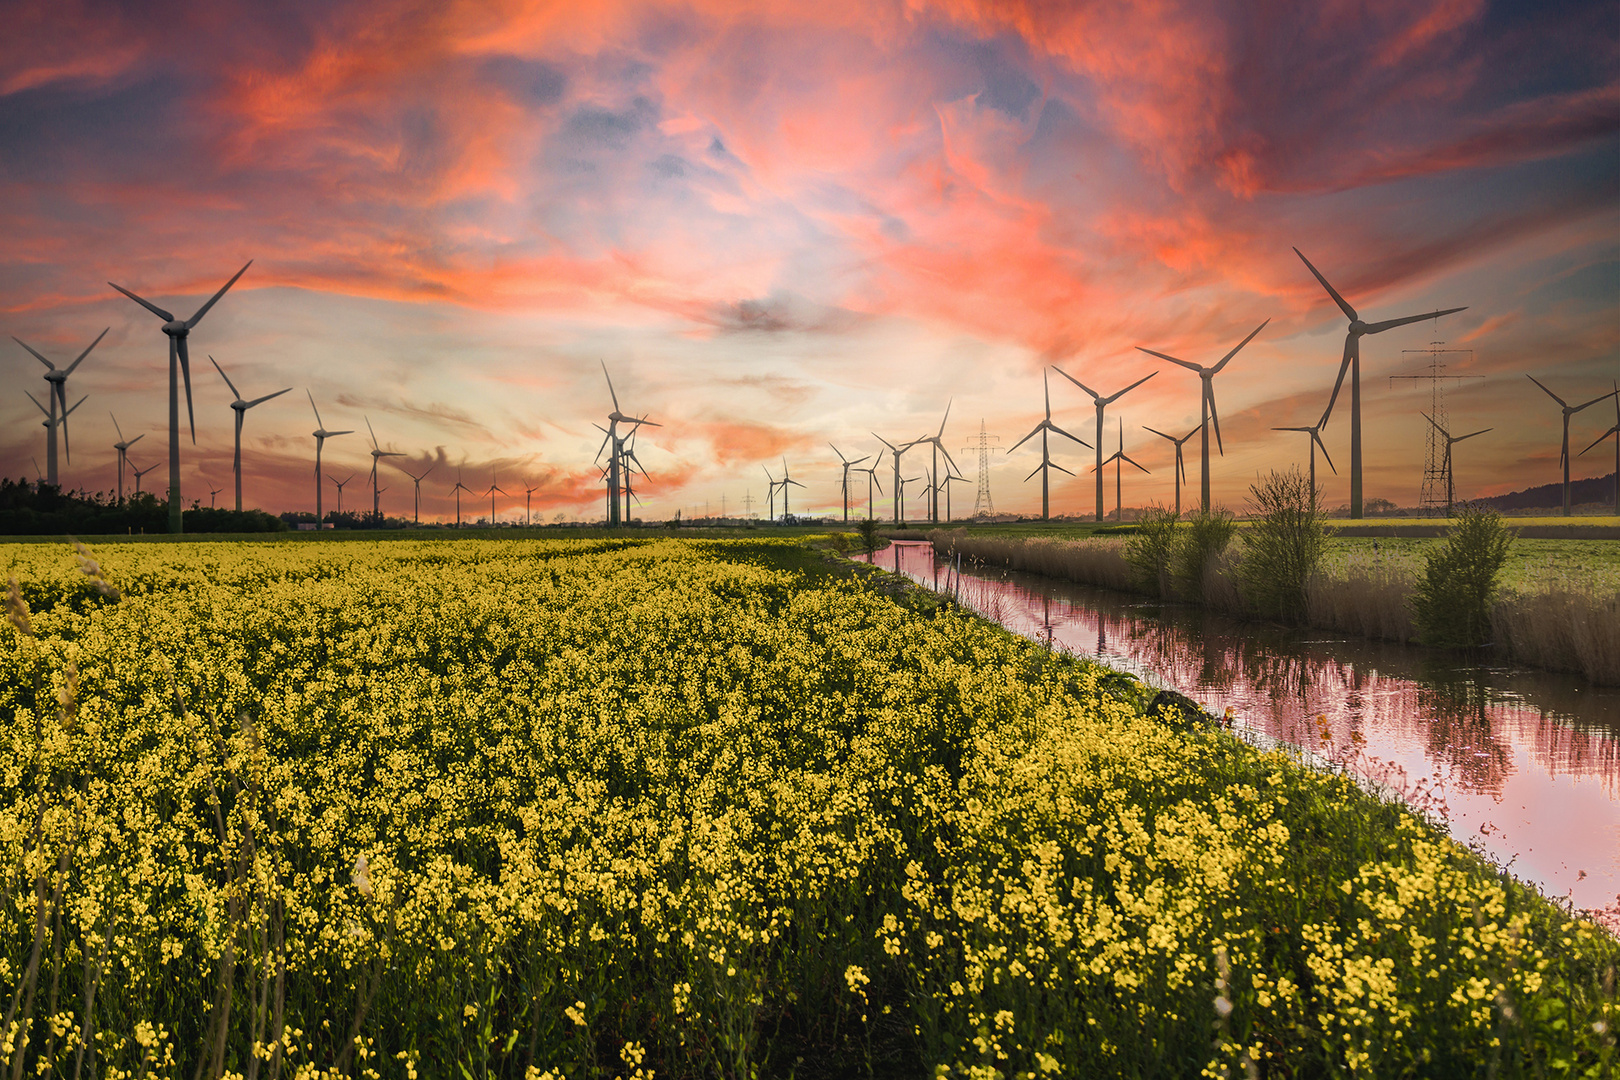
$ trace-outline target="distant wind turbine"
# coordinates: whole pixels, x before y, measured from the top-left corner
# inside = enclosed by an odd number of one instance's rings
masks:
[[[953,520],[951,509],[951,505],[949,484],[953,482],[968,482],[966,477],[961,475],[955,475],[948,472],[943,479],[942,484],[945,491],[947,508],[946,509],[946,518],[947,523]]]
[[[372,464],[369,477],[374,493],[373,517],[376,524],[380,527],[382,520],[380,512],[380,496],[381,490],[378,486],[378,464],[381,458],[389,456],[406,456],[399,452],[389,452],[381,451],[373,429],[366,416],[368,431],[372,444],[370,454],[372,458]]]
[[[1372,323],[1364,323],[1352,307],[1298,249],[1294,247],[1295,252],[1349,320],[1341,365],[1325,416],[1329,416],[1348,370],[1351,376],[1351,407],[1350,518],[1357,519],[1363,518],[1362,443],[1359,381],[1360,365],[1360,340],[1363,336],[1380,333],[1393,328],[1466,310],[1466,307],[1447,309]]]
[[[44,377],[49,384],[50,404],[47,416],[51,421],[57,421],[59,404],[62,411],[60,423],[65,454],[68,449],[68,427],[66,423],[67,403],[66,380],[109,331],[109,326],[66,368],[57,368],[52,362],[26,343],[15,337],[15,341],[42,363],[48,369]],[[53,486],[59,486],[57,455],[56,431],[57,423],[46,424],[48,433],[46,481]]]
[[[923,479],[922,475],[909,478],[897,478],[897,490],[899,494],[899,524],[904,524],[904,508],[905,500],[904,493],[906,485],[915,483]]]
[[[539,485],[530,486],[525,480],[526,507],[525,518],[525,528],[531,527],[532,521],[531,511],[532,503],[532,494],[535,490],[539,490]]]
[[[1116,463],[1116,507],[1115,518],[1116,522],[1123,523],[1122,510],[1122,464],[1127,461],[1145,473],[1151,472],[1123,452],[1123,421],[1119,420],[1119,448],[1113,455],[1098,464],[1096,468],[1100,475],[1101,468],[1110,462]]]
[[[171,534],[183,531],[180,485],[179,419],[177,366],[184,378],[187,407],[193,443],[195,445],[195,428],[189,373],[188,335],[210,309],[252,264],[250,260],[188,320],[178,320],[175,316],[116,284],[107,282],[114,288],[165,321],[161,331],[170,339],[169,404],[170,431],[169,460],[170,469],[169,524]]]
[[[1196,372],[1201,378],[1201,404],[1202,412],[1200,429],[1203,433],[1201,460],[1201,505],[1203,512],[1208,513],[1211,507],[1210,480],[1209,432],[1212,424],[1216,438],[1218,450],[1223,457],[1224,452],[1213,388],[1213,377],[1221,371],[1227,363],[1269,323],[1269,319],[1264,322],[1213,366],[1205,367],[1157,351],[1136,347],[1141,351]]]
[[[1581,452],[1581,456],[1598,445],[1609,437],[1614,436],[1616,440],[1616,463],[1615,478],[1616,488],[1615,497],[1616,513],[1620,515],[1620,382],[1616,382],[1614,391],[1611,395],[1615,402],[1616,412],[1616,424]]]
[[[1049,456],[1048,433],[1056,433],[1089,448],[1090,444],[1055,425],[1051,419],[1050,392],[1047,372],[1043,371],[1043,390],[1045,397],[1045,418],[1025,436],[1006,451],[1009,455],[1039,432],[1041,436],[1042,461],[1024,479],[1025,483],[1039,471],[1042,475],[1042,520],[1049,520],[1049,470],[1053,468],[1072,476],[1072,472],[1053,462]]]
[[[338,502],[335,514],[341,517],[342,511],[342,504],[343,490],[346,484],[354,479],[354,474],[352,473],[342,481],[338,481],[335,477],[329,475],[328,479],[332,481],[336,487],[338,492]]]
[[[1174,444],[1175,450],[1174,484],[1175,492],[1175,511],[1178,519],[1181,513],[1180,485],[1185,479],[1185,468],[1183,450],[1185,442],[1202,429],[1204,424],[1200,424],[1179,439],[1166,433],[1144,425],[1144,429],[1169,441]]]
[[[46,417],[41,423],[48,431],[48,457],[46,482],[54,486],[59,486],[55,467],[55,450],[56,428],[60,426],[64,431],[64,449],[66,442],[66,423],[69,414],[80,406],[87,399],[87,395],[81,397],[72,407],[67,409],[59,416],[55,414],[56,398],[51,396],[51,410],[46,410],[31,393],[24,391]]]
[[[783,514],[784,524],[789,523],[790,518],[788,486],[806,487],[801,483],[791,478],[788,465],[784,455],[782,459],[784,471],[784,477],[781,483],[781,488],[783,496]]]
[[[842,477],[841,488],[843,504],[843,519],[846,524],[849,518],[849,475],[852,468],[867,460],[868,456],[851,460],[845,458],[835,445],[828,443],[842,464]]]
[[[498,493],[502,495],[508,494],[503,490],[499,488],[495,471],[492,469],[492,483],[486,494],[490,499],[491,506],[490,525],[493,528],[496,524],[496,515],[494,494]]]
[[[916,441],[913,445],[928,444],[932,446],[930,477],[939,477],[939,457],[943,452],[950,473],[959,475],[959,471],[950,455],[943,445],[942,438],[952,403],[948,401],[947,408],[938,431],[934,436],[926,436]],[[938,496],[940,485],[937,481],[931,479],[930,484],[931,491],[929,501],[931,522],[937,523],[939,519],[938,514]]]
[[[610,492],[609,519],[607,524],[611,526],[621,524],[618,496],[621,489],[620,472],[624,437],[618,434],[617,426],[621,421],[632,425],[632,431],[642,426],[662,426],[640,418],[629,416],[622,413],[604,361],[602,366],[613,403],[613,410],[608,416],[610,423],[603,446],[612,450],[608,467],[608,480]],[[600,459],[602,451],[600,447],[596,458]]]
[[[456,496],[456,526],[459,530],[461,526],[461,492],[465,491],[470,494],[474,493],[471,489],[466,487],[462,482],[460,471],[458,467],[458,476],[456,484],[452,490]]]
[[[1620,396],[1620,389],[1612,390],[1610,394],[1601,395],[1577,406],[1570,406],[1532,376],[1526,376],[1562,407],[1563,429],[1560,460],[1563,472],[1562,493],[1563,517],[1571,515],[1569,430],[1570,418],[1575,414],[1597,403],[1610,398]]]
[[[109,413],[115,425],[115,429],[119,436],[119,441],[113,445],[118,455],[118,499],[121,504],[124,498],[124,472],[127,459],[127,449],[144,437],[144,433],[131,440],[125,441],[115,416]]]
[[[311,393],[305,390],[317,419],[317,428],[312,434],[316,440],[317,452],[315,467],[315,476],[317,492],[316,507],[316,530],[320,530],[323,518],[322,500],[323,490],[321,467],[323,446],[325,439],[352,432],[352,430],[338,431],[326,431]]]
[[[922,440],[918,440],[898,446],[890,443],[874,432],[873,434],[891,453],[893,461],[894,503],[894,524],[899,525],[903,518],[903,514],[900,469],[900,458],[903,453]]]
[[[769,501],[768,521],[775,522],[774,498],[776,491],[782,486],[781,482],[776,480],[769,472],[768,467],[761,466],[768,479],[768,503]]]
[[[219,492],[224,490],[224,488],[215,488],[206,482],[210,495],[210,509],[216,509],[216,497]]]
[[[1104,415],[1105,407],[1158,374],[1154,372],[1112,395],[1102,396],[1053,364],[1052,369],[1062,375],[1093,398],[1095,410],[1096,436],[1097,442],[1095,447],[1096,465],[1094,470],[1097,474],[1095,504],[1095,516],[1097,521],[1104,520],[1103,495],[1103,484],[1101,468],[1103,463],[1102,450]]]
[[[135,495],[138,496],[141,492],[141,480],[143,476],[162,464],[161,459],[144,469],[136,468],[133,462],[130,463],[132,471],[135,477]]]
[[[290,391],[290,387],[246,402],[217,361],[210,354],[209,358],[235,397],[230,406],[235,414],[234,429],[234,448],[233,467],[235,482],[236,512],[242,512],[241,436],[246,410]]]
[[[875,516],[875,501],[872,494],[874,486],[878,494],[882,494],[881,484],[875,480],[876,472],[880,467],[881,452],[874,461],[874,465],[863,469],[856,469],[852,471],[868,474],[869,479],[868,502],[868,517],[872,520]]]
[[[431,466],[420,475],[411,473],[407,470],[402,469],[413,481],[414,494],[413,507],[413,525],[419,526],[420,494],[420,482],[436,468],[436,464]]]
[[[1333,464],[1320,434],[1327,421],[1328,416],[1325,412],[1316,425],[1307,427],[1274,427],[1272,430],[1306,433],[1310,435],[1309,480],[1313,501],[1317,492],[1315,456],[1318,447],[1321,451],[1330,468],[1336,476],[1336,468]]]
[[[1427,414],[1422,414],[1446,441],[1443,464],[1447,488],[1447,516],[1451,515],[1454,499],[1454,483],[1452,447],[1457,443],[1488,432],[1494,429],[1482,429],[1462,436],[1454,437]]]

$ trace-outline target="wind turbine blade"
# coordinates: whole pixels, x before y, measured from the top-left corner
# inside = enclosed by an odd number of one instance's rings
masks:
[[[875,432],[872,432],[873,436],[879,439],[880,442],[891,451],[895,451],[898,449],[892,444],[891,444],[880,436],[877,436]]]
[[[859,465],[862,462],[869,459],[869,456],[864,456],[847,463],[851,466]]]
[[[1611,393],[1600,396],[1575,407],[1570,411],[1573,413],[1584,410],[1584,409],[1616,395],[1616,392],[1611,391]]]
[[[1033,468],[1030,474],[1026,475],[1023,482],[1027,482],[1030,479],[1044,467],[1051,463],[1044,459]]]
[[[126,450],[142,439],[145,433],[140,434],[126,444]]]
[[[309,398],[312,408],[317,418],[317,427],[324,429],[324,425],[320,417],[318,410],[313,400],[312,393],[306,388],[306,393]]]
[[[1542,384],[1533,376],[1527,375],[1527,377],[1563,407],[1567,409],[1569,407],[1565,401]]]
[[[1064,467],[1053,461],[1048,460],[1046,463],[1052,468],[1071,476],[1076,475]]]
[[[960,475],[959,469],[949,453],[943,446],[940,446],[940,451],[946,459],[951,471]]]
[[[169,312],[154,305],[135,294],[109,281],[109,285],[147,309],[151,312],[167,322],[175,321],[175,317]]]
[[[262,396],[246,403],[246,407],[250,408],[264,402],[272,399],[290,391],[293,388],[287,388],[270,394]]]
[[[249,261],[184,324],[188,330],[198,324],[203,317],[232,286],[252,264],[252,260]]]
[[[1042,430],[1045,424],[1038,424],[1035,428],[1006,451],[1007,454],[1010,454]]]
[[[1350,368],[1353,357],[1353,351],[1356,347],[1356,340],[1354,336],[1347,334],[1341,366],[1333,391],[1319,426],[1325,426],[1335,404],[1346,375]]]
[[[1101,399],[1104,404],[1112,403],[1122,397],[1131,390],[1141,385],[1156,375],[1159,372],[1155,371],[1113,395],[1105,399]]]
[[[875,468],[870,474],[873,485],[877,490],[879,494],[885,494],[881,487],[881,483],[877,478]]]
[[[193,444],[195,445],[195,425],[191,386],[189,375],[189,356],[187,338],[183,336],[178,336],[170,339],[177,345],[179,360],[185,387],[188,417]]]
[[[1450,438],[1449,433],[1442,428],[1428,414],[1420,412],[1420,414],[1443,436],[1449,440]]]
[[[1364,330],[1364,334],[1376,334],[1392,328],[1439,317],[1467,309],[1466,306],[1453,309],[1439,310],[1432,312],[1369,324]]]
[[[1211,422],[1217,439],[1219,453],[1224,457],[1224,448],[1222,444],[1221,434],[1216,403],[1212,384],[1206,383],[1208,390],[1208,398]]]
[[[1213,367],[1213,372],[1217,373],[1270,322],[1269,317]]]
[[[1482,429],[1463,436],[1450,440],[1453,444],[1485,433],[1494,429]]]
[[[1294,250],[1314,276],[1334,300],[1349,320],[1355,322],[1359,318],[1354,309],[1296,247]]]
[[[1603,442],[1612,435],[1620,436],[1620,424],[1617,424],[1595,440],[1589,446],[1582,450],[1578,456],[1582,456],[1588,451]]]
[[[619,406],[610,376],[605,365],[605,361],[600,361],[610,392],[610,397],[612,398],[615,412],[619,412]]]
[[[123,443],[124,439],[122,435],[121,428],[118,424],[114,415],[109,410],[109,417],[113,420],[118,436],[118,441]]]
[[[368,427],[368,433],[372,441],[374,450],[380,450],[380,448],[375,437],[374,430],[369,422],[369,416],[363,417]]]
[[[783,481],[783,485],[785,486],[789,484],[796,486],[804,487],[805,485],[797,481],[790,478]]]
[[[354,433],[352,429],[351,430],[335,431],[326,432],[326,437],[333,437],[345,434]]]
[[[604,432],[604,439],[593,459],[593,464],[599,461],[603,450],[607,448],[608,443],[612,436],[610,432]]]
[[[1051,370],[1056,371],[1089,395],[1094,399],[1098,399],[1100,395],[1055,365],[1051,365]]]
[[[226,374],[214,358],[209,354],[210,361],[216,368],[237,400],[241,400],[241,395],[231,382]]]
[[[1091,445],[1078,437],[1055,425],[1049,424],[1047,426],[1051,431],[1064,436],[1088,448],[1092,448]]]
[[[100,335],[79,355],[67,369],[66,374],[70,375],[104,337],[110,329],[110,327],[104,329]]]
[[[34,398],[31,392],[25,391],[25,394],[33,401],[43,414],[50,418],[54,419],[49,411]]]
[[[1183,443],[1189,439],[1203,427],[1202,421],[1197,425],[1178,441],[1178,443]]]
[[[829,442],[828,445],[839,459],[841,463],[850,464],[838,450],[835,445]]]
[[[1160,352],[1142,347],[1136,347],[1138,350],[1197,372],[1201,372],[1201,366]]]
[[[1131,464],[1145,473],[1149,473],[1150,471],[1136,462],[1127,455],[1121,453],[1119,456],[1123,459],[1122,460]]]
[[[13,336],[13,340],[23,347],[50,370],[55,371],[56,369],[54,364],[26,343]]]
[[[1274,427],[1270,429],[1272,430],[1300,432],[1310,432],[1316,429],[1305,427]]]
[[[948,399],[947,408],[943,418],[938,432],[935,439],[942,438],[943,434],[954,398]]]
[[[1334,475],[1338,475],[1336,469],[1332,462],[1325,444],[1317,431],[1312,430],[1311,435],[1312,439],[1321,450]]]
[[[1172,436],[1147,426],[1143,425],[1144,429],[1149,431],[1174,443],[1177,440]]]

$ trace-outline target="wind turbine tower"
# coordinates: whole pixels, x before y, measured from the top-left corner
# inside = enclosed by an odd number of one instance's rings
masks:
[[[1119,420],[1119,447],[1116,452],[1097,466],[1099,470],[1109,462],[1116,463],[1116,504],[1115,519],[1117,523],[1123,523],[1122,510],[1122,464],[1127,461],[1145,473],[1150,471],[1123,453],[1123,421]]]
[[[57,426],[60,421],[65,452],[67,450],[68,432],[65,415],[70,411],[67,404],[66,380],[109,331],[110,327],[105,329],[67,368],[58,368],[36,350],[18,338],[12,338],[46,367],[47,371],[44,377],[47,381],[50,398],[50,407],[46,414],[49,422],[45,425],[48,432],[46,481],[53,486],[59,486],[57,455]],[[58,421],[58,404],[62,411]]]
[[[242,512],[241,437],[246,411],[255,406],[290,391],[288,388],[248,401],[243,400],[239,392],[215,359],[210,354],[209,359],[226,383],[235,398],[230,406],[235,414],[234,423],[234,447],[233,468],[235,479],[235,490],[236,512]]]
[[[974,517],[986,517],[994,514],[990,485],[990,440],[999,441],[999,437],[988,435],[983,418],[981,418],[981,430],[975,444],[962,448],[961,452],[978,451],[978,489],[974,512]]]
[[[466,487],[462,482],[460,471],[458,468],[458,476],[456,484],[452,490],[456,496],[456,528],[461,528],[461,492],[465,491],[471,494],[473,490]]]
[[[873,497],[874,486],[878,494],[882,494],[881,484],[874,479],[880,466],[881,450],[877,458],[874,462],[874,465],[863,469],[857,469],[853,471],[867,474],[869,478],[868,503],[868,515],[869,519],[875,518],[875,501]]]
[[[1294,247],[1295,252],[1349,320],[1341,365],[1327,411],[1329,416],[1348,371],[1351,376],[1351,408],[1350,517],[1357,520],[1363,517],[1362,450],[1359,380],[1360,368],[1360,340],[1363,336],[1380,333],[1397,327],[1462,311],[1465,307],[1441,310],[1372,323],[1363,322],[1357,313],[1298,249]]]
[[[1183,449],[1185,443],[1202,428],[1201,424],[1179,439],[1166,433],[1144,425],[1144,429],[1171,442],[1175,448],[1175,466],[1173,472],[1175,495],[1175,513],[1179,519],[1181,512],[1181,502],[1180,487],[1185,478],[1185,469]]]
[[[1610,394],[1602,395],[1577,406],[1570,406],[1532,376],[1526,376],[1562,407],[1563,429],[1560,460],[1563,472],[1562,493],[1562,502],[1563,516],[1571,516],[1569,431],[1570,417],[1586,408],[1612,397],[1620,397],[1620,389],[1612,390]]]
[[[195,446],[195,428],[189,373],[188,335],[210,309],[252,264],[250,260],[188,320],[179,320],[173,315],[114,283],[108,282],[115,289],[165,321],[161,331],[169,338],[169,406],[170,428],[169,462],[170,470],[169,512],[170,532],[177,534],[183,531],[180,484],[178,373],[184,377],[188,415],[193,442]]]
[[[508,494],[503,490],[498,487],[497,478],[495,473],[492,469],[492,483],[490,488],[485,494],[489,496],[491,504],[490,526],[493,528],[496,524],[496,512],[494,495],[497,493],[504,495]]]
[[[1036,434],[1041,434],[1042,460],[1031,473],[1023,479],[1027,482],[1037,471],[1042,473],[1042,520],[1049,520],[1049,470],[1053,468],[1072,476],[1072,472],[1051,461],[1049,453],[1048,432],[1062,435],[1083,446],[1091,446],[1082,440],[1052,423],[1048,375],[1043,370],[1043,389],[1045,397],[1046,417],[1025,436],[1007,450],[1008,455],[1012,453]],[[1099,455],[1099,468],[1101,463]]]
[[[1201,424],[1198,430],[1202,430],[1201,465],[1201,508],[1206,515],[1211,509],[1210,476],[1209,433],[1213,424],[1219,453],[1224,457],[1224,447],[1221,439],[1218,416],[1213,389],[1213,379],[1235,355],[1269,323],[1269,318],[1213,366],[1207,367],[1188,362],[1160,352],[1137,347],[1141,351],[1176,364],[1199,374],[1201,381]]]
[[[419,526],[420,492],[420,482],[433,471],[436,465],[430,465],[429,469],[419,475],[411,473],[407,470],[402,469],[413,481],[414,494],[413,503],[413,524]]]
[[[784,524],[789,523],[790,517],[788,485],[804,488],[803,484],[791,478],[788,465],[783,455],[782,461],[784,469],[784,477],[780,484],[783,496],[783,512]]]

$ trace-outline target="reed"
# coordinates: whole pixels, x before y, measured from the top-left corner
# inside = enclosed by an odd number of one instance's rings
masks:
[[[1389,640],[1405,643],[1414,639],[1416,633],[1409,601],[1415,587],[1415,574],[1410,566],[1396,561],[1352,555],[1346,562],[1330,571],[1320,571],[1312,577],[1307,593],[1308,605],[1307,621],[1311,626],[1374,639]]]
[[[938,551],[960,554],[984,564],[1128,592],[1133,589],[1133,571],[1124,554],[1124,541],[1117,539],[1055,540],[973,536],[963,529],[931,531],[921,538],[930,540]]]
[[[1620,593],[1600,593],[1576,583],[1563,582],[1543,591],[1509,594],[1498,599],[1490,612],[1494,639],[1515,661],[1552,670],[1578,672],[1598,685],[1620,685]]]

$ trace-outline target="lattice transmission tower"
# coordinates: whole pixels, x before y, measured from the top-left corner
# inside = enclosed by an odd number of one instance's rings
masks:
[[[1484,379],[1482,375],[1447,375],[1445,355],[1462,354],[1471,362],[1474,354],[1472,349],[1444,349],[1444,341],[1432,341],[1427,349],[1407,349],[1402,353],[1425,354],[1430,358],[1426,370],[1420,373],[1390,376],[1391,383],[1397,380],[1431,381],[1430,417],[1434,420],[1432,424],[1426,423],[1426,457],[1419,502],[1419,507],[1426,512],[1448,513],[1452,487],[1451,458],[1446,433],[1450,433],[1450,423],[1444,393],[1444,380]]]
[[[989,464],[990,444],[992,440],[999,441],[999,437],[988,435],[984,421],[981,417],[981,430],[975,444],[963,448],[961,452],[965,453],[976,450],[978,454],[978,487],[974,513],[975,517],[989,516],[994,514],[989,477]]]

